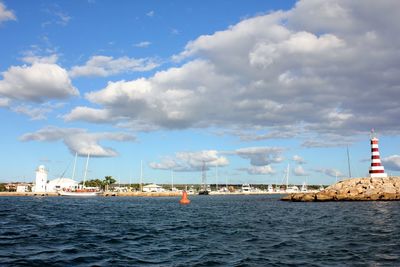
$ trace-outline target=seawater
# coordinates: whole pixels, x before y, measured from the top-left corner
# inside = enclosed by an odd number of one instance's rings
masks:
[[[0,266],[208,266],[400,266],[400,202],[339,202],[317,203],[293,203],[279,201],[279,196],[191,196],[191,204],[183,206],[178,203],[179,198],[96,197],[92,198],[34,197],[0,197]]]

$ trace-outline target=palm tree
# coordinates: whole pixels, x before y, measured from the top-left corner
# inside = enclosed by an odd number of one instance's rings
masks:
[[[111,176],[105,176],[105,180],[103,180],[103,184],[105,188],[105,191],[108,191],[109,185],[110,185],[116,182],[116,180]]]

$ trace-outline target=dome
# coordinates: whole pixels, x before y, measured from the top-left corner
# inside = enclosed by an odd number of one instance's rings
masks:
[[[49,192],[55,192],[58,190],[65,188],[73,188],[77,187],[79,183],[78,182],[74,180],[69,178],[65,178],[61,177],[62,178],[57,178],[52,180],[48,182],[47,187]]]

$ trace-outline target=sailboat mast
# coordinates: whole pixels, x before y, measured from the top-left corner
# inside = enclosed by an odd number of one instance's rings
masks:
[[[174,186],[174,172],[172,168],[171,170],[171,190],[173,190]]]
[[[216,178],[216,191],[218,191],[218,165],[216,162],[216,167],[215,171],[216,173],[215,172]]]
[[[349,178],[353,177],[352,176],[351,173],[350,160],[349,149],[347,145],[347,151],[348,165]]]
[[[140,182],[140,190],[142,193],[143,189],[143,185],[142,187],[143,179],[143,162],[141,159],[141,167]]]
[[[77,153],[76,151],[75,156],[74,163],[72,176],[72,180],[74,180],[75,176],[76,166],[77,157]]]
[[[288,163],[286,174],[286,188],[288,188],[289,173],[289,170],[290,168]]]
[[[86,164],[84,175],[83,182],[83,186],[85,186],[86,178],[88,169],[88,165],[89,161],[90,153],[88,153]]]

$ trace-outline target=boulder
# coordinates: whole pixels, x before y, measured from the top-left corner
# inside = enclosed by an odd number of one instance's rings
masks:
[[[320,191],[322,192],[318,192],[315,196],[315,200],[318,201],[329,201],[334,200],[334,198],[331,194],[330,195],[328,191]]]
[[[304,194],[301,200],[305,202],[308,202],[315,201],[316,197],[317,196],[313,193],[307,193],[309,194]]]
[[[331,201],[335,200],[340,201],[357,201],[374,200],[372,201],[381,200],[400,200],[400,177],[378,178],[371,178],[354,178],[341,181],[328,187],[324,190],[315,194],[316,193],[303,193],[293,194],[285,197],[281,200],[298,201]]]

